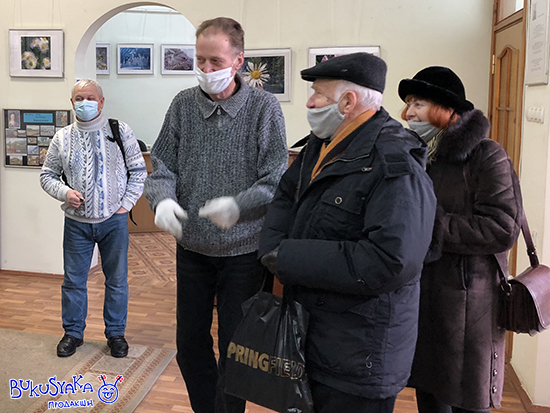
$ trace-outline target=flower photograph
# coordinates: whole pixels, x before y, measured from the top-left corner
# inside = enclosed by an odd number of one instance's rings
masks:
[[[51,51],[50,47],[51,39],[50,37],[35,37],[21,36],[21,69],[30,70],[36,69],[39,70],[51,70]]]
[[[245,57],[245,62],[241,69],[242,71],[243,78],[249,86],[261,89],[273,93],[284,93],[285,89],[284,78],[284,56],[267,56],[265,57]]]
[[[63,77],[64,63],[63,34],[63,30],[27,30],[9,29],[9,64],[10,76],[21,77]]]

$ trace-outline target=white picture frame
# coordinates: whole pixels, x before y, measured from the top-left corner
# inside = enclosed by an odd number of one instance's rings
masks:
[[[244,55],[245,61],[240,70],[241,75],[246,83],[250,86],[262,89],[274,94],[279,101],[290,101],[291,79],[291,57],[292,53],[290,48],[281,48],[279,49],[257,49],[245,50]]]
[[[110,69],[111,65],[110,58],[110,43],[96,43],[96,74],[110,74]]]
[[[549,78],[549,59],[548,40],[549,32],[548,28],[549,24],[549,0],[531,0],[529,3],[527,40],[525,82],[528,85],[543,85],[548,84]]]
[[[120,74],[143,75],[154,74],[154,44],[126,43],[117,43],[117,73]]]
[[[323,61],[337,56],[361,52],[370,53],[380,58],[380,46],[344,46],[342,47],[321,47],[309,48],[309,52],[308,67],[310,68]],[[313,92],[311,88],[311,82],[308,85],[308,96],[312,96]]]
[[[15,77],[43,77],[64,78],[64,41],[63,30],[13,30],[9,29],[9,58],[10,76]]]
[[[189,44],[161,44],[161,74],[166,75],[194,75],[196,66],[196,50],[195,45]]]

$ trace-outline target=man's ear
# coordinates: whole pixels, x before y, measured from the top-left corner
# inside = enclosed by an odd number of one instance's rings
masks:
[[[349,91],[345,92],[340,101],[340,112],[345,115],[350,113],[356,108],[358,100],[357,93],[354,91]]]
[[[235,67],[234,65],[235,71],[237,71],[241,68],[244,63],[244,53],[242,52],[240,52],[237,57]]]

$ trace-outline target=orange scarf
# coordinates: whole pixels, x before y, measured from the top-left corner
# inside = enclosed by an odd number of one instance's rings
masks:
[[[331,141],[327,146],[326,142],[322,147],[320,152],[318,161],[313,169],[311,176],[311,182],[322,170],[325,166],[333,162],[337,158],[339,154],[335,156],[327,162],[323,164],[323,162],[327,155],[341,142],[353,132],[360,126],[370,119],[377,111],[371,110],[367,110],[360,115],[355,119]]]

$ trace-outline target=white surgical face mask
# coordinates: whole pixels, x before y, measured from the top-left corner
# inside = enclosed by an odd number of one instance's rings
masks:
[[[344,120],[345,115],[340,112],[339,107],[339,103],[333,104],[320,108],[308,109],[307,118],[313,133],[321,139],[326,139],[331,137]]]
[[[200,88],[205,92],[210,95],[216,95],[224,91],[230,84],[234,77],[233,73],[232,75],[233,66],[232,64],[230,67],[220,70],[214,72],[204,73],[201,69],[197,67],[195,71],[196,76],[199,83]]]
[[[98,102],[86,100],[81,100],[83,101],[78,101],[74,103],[75,111],[76,115],[80,120],[85,121],[89,121],[93,119],[98,116],[99,112],[98,107]]]
[[[414,131],[426,142],[430,141],[441,129],[435,126],[428,122],[415,122],[409,121],[408,124],[410,129]]]

